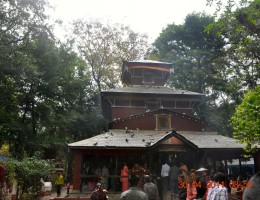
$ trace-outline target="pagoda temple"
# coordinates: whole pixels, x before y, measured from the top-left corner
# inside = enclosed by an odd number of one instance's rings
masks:
[[[197,169],[200,167],[207,167],[214,171],[223,163],[227,167],[227,161],[233,159],[239,159],[243,153],[243,149],[244,145],[238,143],[235,139],[223,136],[215,131],[211,125],[207,122],[198,118],[194,113],[194,109],[201,104],[204,94],[183,90],[178,90],[166,86],[166,81],[173,71],[173,65],[169,63],[147,60],[139,61],[124,61],[122,68],[122,75],[121,79],[123,87],[101,91],[101,95],[102,111],[105,118],[109,120],[109,130],[97,136],[69,144],[69,149],[73,156],[73,177],[72,182],[74,189],[82,190],[85,185],[91,191],[89,183],[95,181],[95,177],[102,172],[102,167],[106,167],[109,171],[109,175],[104,176],[110,179],[109,186],[110,190],[120,191],[120,171],[125,161],[130,169],[136,163],[147,166],[150,173],[160,176],[162,160],[166,158],[170,162],[174,159],[180,162],[186,163],[189,169]]]

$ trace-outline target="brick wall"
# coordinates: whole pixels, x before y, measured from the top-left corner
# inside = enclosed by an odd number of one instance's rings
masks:
[[[112,110],[112,120],[116,118],[123,118],[128,117],[132,115],[137,115],[141,114],[146,113],[147,109],[148,108],[136,107],[113,107]],[[188,116],[193,116],[192,110],[190,109],[171,109],[174,111],[181,114],[184,113]]]
[[[133,107],[113,107],[112,110],[112,119],[117,118],[123,118],[128,117],[132,115],[136,115],[146,113],[144,112],[148,109],[147,108]]]
[[[210,131],[211,129],[207,124],[203,123],[202,123],[198,120],[188,117],[190,116],[185,116],[181,117],[175,115],[171,117],[171,129],[178,131]],[[138,117],[134,117],[125,121],[121,121],[117,123],[113,123],[113,129],[123,129],[128,126],[128,129],[136,130],[137,128],[141,130],[155,130],[156,128],[156,120],[154,115],[148,115],[150,116]]]
[[[80,188],[80,175],[81,167],[82,155],[79,151],[75,150],[73,152],[73,179],[72,183],[73,181],[73,187],[75,190],[79,190]]]

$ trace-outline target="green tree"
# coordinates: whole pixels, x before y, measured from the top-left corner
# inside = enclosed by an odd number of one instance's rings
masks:
[[[28,41],[30,41],[34,35],[44,31],[50,35],[52,35],[51,30],[48,28],[47,17],[44,12],[44,9],[49,6],[45,0],[37,0],[33,1],[29,0],[4,0],[0,2],[0,68],[0,75],[1,79],[4,78],[3,75],[8,75],[14,78],[19,79],[23,72],[23,68],[26,63],[30,59],[22,52],[26,47]]]
[[[93,135],[102,129],[102,121],[99,108],[99,103],[95,98],[96,94],[95,89],[92,85],[90,74],[87,70],[85,62],[78,57],[76,53],[72,52],[70,47],[66,45],[62,45],[56,48],[54,41],[43,33],[28,43],[26,54],[33,60],[26,66],[31,66],[26,72],[21,80],[16,82],[17,86],[17,103],[19,108],[20,116],[17,120],[20,132],[16,131],[17,137],[12,143],[13,153],[20,149],[18,152],[25,153],[31,156],[37,151],[42,151],[47,148],[51,148],[55,147],[56,150],[63,150],[66,146],[66,142],[82,139]]]
[[[16,141],[20,145],[19,137],[21,136],[22,128],[19,121],[21,117],[20,112],[21,107],[19,107],[19,85],[24,79],[24,77],[30,76],[32,77],[35,70],[33,64],[33,60],[26,52],[28,42],[36,35],[40,32],[45,32],[51,35],[51,32],[46,22],[47,17],[44,13],[44,8],[48,6],[47,2],[43,0],[30,1],[24,0],[16,0],[10,1],[6,0],[0,2],[0,80],[0,90],[1,94],[0,99],[0,127],[1,137],[0,142],[2,143],[6,141]],[[16,149],[17,153],[22,152],[21,149]]]
[[[173,63],[174,65],[174,73],[169,77],[168,85],[177,89],[185,89],[191,91],[202,93],[206,95],[200,107],[194,110],[201,119],[205,119],[213,124],[220,133],[227,135],[231,132],[228,122],[233,113],[234,107],[235,107],[232,103],[235,97],[234,92],[237,89],[235,81],[228,81],[232,73],[225,68],[230,64],[225,52],[226,41],[218,34],[218,30],[216,27],[210,34],[205,31],[208,25],[214,22],[214,17],[201,13],[193,13],[187,16],[183,25],[178,25],[172,24],[167,26],[153,44],[155,48],[149,56],[156,56],[161,60]]]
[[[194,13],[187,16],[183,25],[178,25],[172,24],[167,26],[156,40],[154,43],[155,52],[161,60],[165,60],[174,64],[174,73],[170,78],[169,85],[179,89],[184,89],[196,92],[210,94],[219,70],[223,66],[219,65],[221,56],[223,58],[223,52],[222,50],[225,44],[224,40],[216,35],[215,33],[207,34],[204,29],[213,21],[213,17],[207,15],[202,13]]]
[[[10,161],[6,163],[7,177],[7,184],[12,184],[16,179],[17,183],[18,193],[18,197],[21,197],[25,192],[26,194],[26,199],[28,200],[32,200],[37,199],[41,190],[42,186],[42,184],[39,179],[47,177],[54,171],[54,169],[50,162],[43,160],[40,159],[36,157],[31,157],[33,158],[27,158],[20,162],[16,161]]]
[[[259,44],[260,40],[260,24],[258,19],[260,18],[260,12],[259,10],[260,4],[259,0],[246,0],[234,1],[230,0],[226,1],[213,0],[207,0],[211,4],[217,3],[216,4],[218,7],[216,14],[217,17],[215,22],[209,25],[207,29],[209,31],[215,30],[217,26],[218,30],[218,35],[221,35],[227,41],[226,50],[229,63],[230,64],[226,66],[226,70],[230,73],[229,80],[232,82],[236,82],[237,89],[240,93],[237,99],[236,103],[240,103],[240,101],[243,97],[244,91],[248,89],[252,89],[259,83],[260,77],[260,69],[259,65],[260,57],[260,48]],[[224,9],[223,4],[226,2]],[[234,94],[237,93],[233,89]]]
[[[66,142],[82,139],[93,135],[100,131],[104,125],[104,121],[101,115],[96,87],[93,87],[90,71],[88,71],[85,61],[78,57],[69,44],[64,44],[58,43],[52,35],[50,26],[47,22],[47,17],[44,13],[44,9],[49,5],[43,0],[30,1],[24,0],[7,1],[0,1],[0,26],[0,110],[0,144],[8,144],[10,147],[10,153],[18,159],[28,156],[32,156],[38,151],[43,151],[49,148],[54,148],[60,151],[66,148]]]
[[[142,58],[145,54],[148,47],[147,36],[136,32],[132,31],[129,27],[118,24],[106,24],[96,20],[88,21],[78,20],[73,23],[73,39],[75,43],[76,47],[87,62],[87,67],[91,69],[92,77],[97,86],[100,92],[102,89],[113,88],[118,86],[121,72],[121,67],[124,60],[134,60]]]
[[[254,0],[250,1],[246,0],[235,1],[231,0],[226,1],[216,0],[208,0],[209,5],[214,4],[217,6],[214,22],[208,25],[206,29],[207,33],[215,33],[226,41],[226,44],[224,50],[226,55],[225,59],[226,61],[220,74],[218,72],[219,81],[215,83],[214,90],[218,92],[217,98],[218,102],[216,109],[225,111],[218,116],[220,117],[224,116],[226,123],[223,123],[224,126],[230,124],[228,122],[234,113],[236,106],[240,104],[246,91],[256,87],[260,80],[260,69],[259,62],[260,58],[259,39],[259,34],[260,26],[259,21],[260,15],[259,8],[260,4],[259,0]],[[228,126],[227,127],[228,132],[232,133],[232,127]],[[220,122],[223,120],[215,120]],[[221,123],[218,125],[222,126]]]
[[[256,146],[260,144],[260,86],[257,86],[255,89],[247,92],[241,104],[237,106],[235,113],[232,117],[231,120],[231,124],[234,130],[233,134],[235,138],[239,139],[241,142],[247,144],[246,150],[250,151],[255,150]]]

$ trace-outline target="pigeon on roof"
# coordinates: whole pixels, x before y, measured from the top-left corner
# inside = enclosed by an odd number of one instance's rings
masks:
[[[200,172],[207,171],[208,169],[201,167],[203,168],[199,168],[198,170],[195,171]]]

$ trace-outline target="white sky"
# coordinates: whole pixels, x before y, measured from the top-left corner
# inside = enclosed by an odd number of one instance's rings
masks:
[[[55,12],[50,15],[62,19],[66,23],[79,18],[92,18],[111,21],[113,23],[119,23],[129,25],[132,30],[142,33],[146,33],[149,37],[151,41],[155,40],[166,26],[173,23],[178,24],[182,24],[186,16],[194,11],[197,12],[204,12],[211,14],[216,10],[206,5],[206,0],[160,0],[162,1],[154,0],[49,0],[50,4],[55,7]]]

